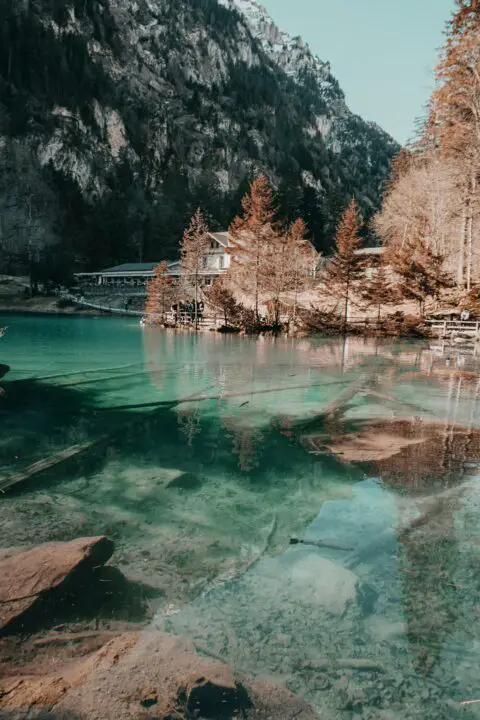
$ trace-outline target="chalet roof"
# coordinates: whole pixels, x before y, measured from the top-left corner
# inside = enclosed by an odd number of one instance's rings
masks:
[[[159,264],[159,260],[158,262],[143,263],[127,263],[108,268],[102,271],[102,274],[108,274],[132,272],[151,272]]]
[[[210,232],[209,235],[221,245],[225,248],[229,246],[229,233],[225,231],[221,232]]]
[[[355,251],[356,256],[357,255],[380,255],[384,253],[385,249],[386,248],[381,246],[379,247],[367,247],[361,248]]]

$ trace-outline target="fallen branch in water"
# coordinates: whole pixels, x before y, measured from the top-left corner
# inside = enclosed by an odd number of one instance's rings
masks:
[[[203,597],[207,595],[212,591],[220,587],[226,583],[236,580],[245,575],[268,551],[277,527],[277,517],[275,514],[265,540],[259,552],[243,567],[233,572],[229,571],[224,574],[219,576],[201,593]]]
[[[62,383],[57,384],[56,387],[63,388],[68,388],[104,382],[108,382],[120,380],[124,380],[134,378],[145,374],[144,370],[132,373],[124,374],[115,374],[108,377],[93,378],[84,380],[80,380],[72,382]]]
[[[471,705],[476,704],[480,704],[480,700],[471,700],[467,701],[461,701],[459,704],[463,706]]]
[[[284,387],[279,387],[262,390],[253,391],[249,390],[248,391],[228,392],[212,395],[195,395],[184,398],[179,398],[175,400],[150,402],[140,404],[95,408],[96,411],[123,410],[150,408],[165,406],[175,406],[189,402],[202,402],[212,400],[221,400],[231,398],[260,395],[306,389],[310,389],[316,387],[324,387],[346,383],[343,381],[336,381],[331,383],[322,383]]]
[[[264,543],[261,549],[257,555],[248,563],[246,567],[242,569],[241,574],[245,574],[249,570],[268,552],[270,545],[272,539],[277,527],[277,517],[278,516],[274,515],[271,526],[268,533]]]
[[[104,373],[136,367],[145,365],[143,362],[136,362],[112,367],[94,368],[73,371],[40,377],[34,376],[26,378],[22,378],[14,381],[16,383],[39,382],[47,380],[70,377],[78,375],[86,375],[104,372]]]
[[[74,445],[51,456],[43,459],[34,463],[28,467],[22,472],[8,476],[0,480],[0,493],[4,493],[8,490],[17,485],[28,481],[43,472],[53,468],[66,461],[82,454],[108,439],[109,435],[105,437],[86,443]]]
[[[409,408],[414,412],[418,414],[419,413],[429,414],[431,411],[416,404],[407,401],[401,400],[392,396],[388,395],[372,390],[368,390],[368,395],[382,400],[391,404],[401,410],[404,408]]]
[[[432,498],[430,506],[424,511],[422,515],[413,520],[405,527],[401,531],[398,536],[400,542],[407,537],[414,531],[426,525],[431,519],[439,516],[445,509],[449,508],[452,501],[456,502],[472,484],[470,481],[453,488],[451,488]]]
[[[323,547],[345,551],[354,551],[354,548],[343,546],[335,543],[331,543],[326,541],[320,540],[308,540],[296,538],[290,538],[290,545],[302,544],[315,546],[319,547]]]
[[[361,390],[365,390],[373,380],[375,372],[371,371],[370,373],[364,373],[349,384],[347,388],[342,392],[333,400],[325,405],[317,416],[306,421],[302,421],[296,425],[295,430],[297,434],[304,434],[316,429],[319,424],[324,425],[326,421],[335,419],[340,415],[345,412],[350,402]]]

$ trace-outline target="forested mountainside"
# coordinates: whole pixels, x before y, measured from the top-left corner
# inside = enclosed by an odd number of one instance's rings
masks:
[[[378,206],[391,159],[399,148],[385,132],[351,113],[328,65],[315,58],[303,41],[280,32],[261,6],[249,0],[2,0],[0,7],[0,148],[2,164],[0,179],[1,246],[4,269],[24,256],[26,246],[37,261],[48,256],[48,266],[75,264],[86,269],[128,260],[175,258],[183,228],[197,206],[204,207],[213,229],[225,228],[239,208],[239,202],[253,174],[265,169],[278,190],[281,213],[284,217],[304,216],[318,248],[328,249],[339,214],[354,193],[367,218]]]

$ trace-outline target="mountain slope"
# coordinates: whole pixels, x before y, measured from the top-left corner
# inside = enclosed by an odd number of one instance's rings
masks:
[[[42,224],[38,255],[44,255],[46,217],[50,223],[50,235],[60,240],[55,251],[87,268],[118,261],[175,257],[181,231],[197,205],[202,205],[210,215],[213,229],[227,226],[253,173],[266,169],[278,188],[282,214],[293,218],[300,212],[310,225],[317,247],[328,248],[339,213],[353,193],[367,216],[377,206],[392,156],[399,148],[382,130],[351,114],[328,65],[315,58],[302,40],[280,33],[262,7],[251,0],[94,0],[3,0],[0,9],[0,150],[8,151],[0,184],[0,205],[8,226],[9,206],[15,205],[15,218],[32,217],[32,200],[25,210],[25,178],[15,165],[18,154],[32,158],[27,178],[35,180],[34,205]],[[51,204],[52,188],[59,202]]]

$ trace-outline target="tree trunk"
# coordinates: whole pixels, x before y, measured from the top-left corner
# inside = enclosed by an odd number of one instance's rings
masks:
[[[294,299],[293,311],[292,318],[294,326],[295,326],[296,321],[297,307],[297,299],[298,291],[297,282],[297,278],[295,278]]]
[[[198,272],[196,272],[195,276],[194,299],[194,321],[195,331],[198,331]]]
[[[259,243],[257,238],[256,266],[255,289],[255,318],[258,325],[259,322],[259,278],[260,258]]]
[[[349,282],[346,287],[345,300],[344,318],[343,323],[343,333],[346,334],[347,329],[349,302]]]
[[[471,290],[472,270],[473,246],[473,217],[471,213],[468,218],[467,233],[467,265],[466,284],[466,288],[469,292]]]
[[[457,274],[457,285],[460,287],[464,285],[465,247],[466,230],[467,222],[467,208],[465,203],[463,207],[460,227],[459,248],[459,256]]]
[[[467,233],[467,290],[471,290],[472,278],[473,250],[473,233],[474,211],[474,203],[476,188],[476,176],[474,171],[471,175],[470,186],[471,196],[470,194]]]

